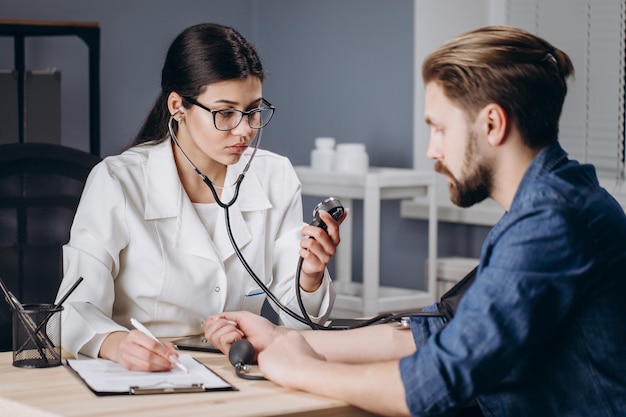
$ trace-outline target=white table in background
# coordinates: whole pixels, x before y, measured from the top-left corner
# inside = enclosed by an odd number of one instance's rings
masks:
[[[357,317],[370,316],[387,311],[398,311],[419,308],[435,301],[436,277],[437,218],[435,184],[435,175],[431,172],[408,169],[371,167],[366,174],[352,174],[322,171],[317,171],[307,166],[295,166],[296,172],[302,184],[302,195],[326,197],[333,196],[339,198],[347,209],[351,209],[354,199],[363,199],[363,272],[362,283],[353,282],[351,262],[353,227],[352,217],[348,216],[342,225],[342,240],[336,255],[334,281],[338,294],[334,311],[341,313],[337,315]],[[425,291],[380,286],[380,239],[381,205],[382,200],[400,200],[426,196],[429,200],[428,255],[428,271]]]

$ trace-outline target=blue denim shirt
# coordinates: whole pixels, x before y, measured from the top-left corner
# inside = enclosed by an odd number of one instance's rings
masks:
[[[412,355],[401,359],[400,368],[408,406],[414,416],[444,415],[476,398],[485,416],[617,416],[626,414],[626,218],[621,207],[599,184],[593,167],[569,160],[557,142],[539,152],[529,167],[517,191],[510,209],[492,229],[484,242],[476,280],[464,296],[453,319],[444,326],[440,319],[413,318],[411,324],[418,350]]]

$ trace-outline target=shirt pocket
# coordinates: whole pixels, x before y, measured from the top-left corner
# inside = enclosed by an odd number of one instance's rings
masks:
[[[265,293],[260,287],[256,286],[247,289],[244,295],[242,309],[248,311],[258,314],[260,314],[263,303],[266,297]]]

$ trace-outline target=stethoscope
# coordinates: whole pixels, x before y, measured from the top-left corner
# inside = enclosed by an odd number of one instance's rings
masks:
[[[237,200],[241,184],[259,147],[262,136],[262,128],[260,128],[253,151],[247,163],[235,182],[235,183],[230,186],[217,186],[205,175],[197,167],[191,160],[181,147],[173,130],[172,123],[174,119],[174,115],[171,115],[168,122],[168,129],[170,137],[183,156],[193,169],[201,178],[204,183],[208,186],[217,204],[226,210],[226,217],[228,220],[228,210]],[[220,199],[215,188],[228,188],[234,186],[235,188],[232,198],[229,202],[225,203]],[[230,232],[230,222],[226,225]],[[176,122],[180,124],[180,119]]]
[[[238,197],[241,184],[259,147],[261,141],[263,128],[259,128],[253,152],[241,173],[233,184],[222,188],[235,187],[232,198],[227,202],[223,202],[219,197],[216,190],[217,186],[205,175],[198,168],[191,160],[181,147],[173,130],[172,123],[175,118],[171,114],[168,124],[168,128],[170,137],[176,146],[193,169],[201,178],[204,183],[208,186],[217,204],[224,209],[225,215],[226,230],[231,244],[238,258],[248,273],[255,282],[280,309],[293,318],[301,323],[309,325],[306,319],[305,319],[281,303],[271,291],[260,279],[253,270],[245,259],[233,237],[229,213],[229,208],[234,205]],[[299,289],[300,261],[297,274],[298,296],[301,297]],[[311,321],[305,309],[301,313]],[[301,304],[301,308],[305,307]]]
[[[343,330],[396,321],[407,316],[406,314],[384,313],[350,326],[342,327],[329,327],[313,322],[310,318],[303,303],[300,285],[300,280],[303,258],[299,257],[295,278],[296,296],[302,315],[299,315],[281,303],[271,291],[256,274],[245,259],[233,237],[229,213],[229,208],[233,206],[237,200],[241,184],[259,147],[261,141],[263,127],[259,128],[254,148],[247,163],[235,182],[229,186],[217,186],[194,164],[181,147],[173,130],[172,123],[175,118],[171,114],[168,124],[168,129],[171,139],[195,172],[209,188],[217,204],[224,209],[225,215],[226,230],[231,244],[240,262],[258,286],[263,290],[270,300],[289,316],[314,330]],[[222,202],[217,193],[216,188],[227,188],[235,186],[232,198],[227,202]]]

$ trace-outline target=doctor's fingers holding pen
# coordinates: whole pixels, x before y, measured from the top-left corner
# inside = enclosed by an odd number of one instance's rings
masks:
[[[154,372],[157,371],[168,371],[174,369],[178,354],[173,344],[169,343],[163,343],[155,340],[137,330],[133,330],[129,332],[116,332],[107,337],[103,343],[103,349],[105,343],[115,344],[117,351],[117,357],[116,361],[129,370],[146,371]]]

